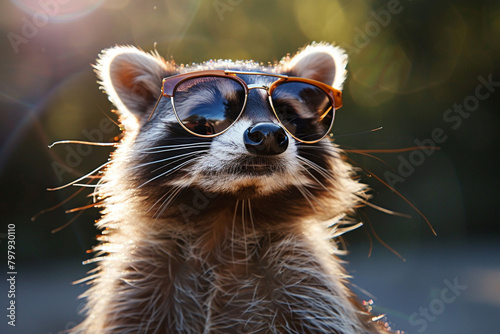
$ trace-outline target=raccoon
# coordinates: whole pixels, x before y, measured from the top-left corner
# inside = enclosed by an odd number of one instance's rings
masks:
[[[102,218],[96,224],[102,231],[99,245],[95,247],[97,267],[86,280],[91,286],[86,293],[86,319],[70,333],[255,333],[390,333],[390,328],[371,314],[348,288],[348,277],[341,264],[335,237],[357,225],[345,219],[367,200],[366,187],[358,181],[352,167],[344,159],[341,151],[328,137],[336,110],[341,106],[341,91],[346,75],[347,56],[340,48],[326,43],[314,43],[272,65],[264,66],[252,61],[218,60],[184,66],[130,46],[119,46],[102,51],[95,67],[103,89],[117,109],[124,134],[106,167],[96,192],[102,206]]]

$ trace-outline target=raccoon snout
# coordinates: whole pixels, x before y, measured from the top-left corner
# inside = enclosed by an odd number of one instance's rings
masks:
[[[277,155],[282,153],[287,149],[289,140],[285,131],[281,126],[274,123],[267,122],[265,123],[258,123],[257,125],[249,127],[243,134],[246,149],[251,153],[259,155]]]

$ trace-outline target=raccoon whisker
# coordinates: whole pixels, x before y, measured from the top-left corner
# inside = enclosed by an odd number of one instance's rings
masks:
[[[54,146],[62,144],[77,144],[95,146],[110,146],[114,147],[118,146],[118,143],[114,142],[114,143],[91,142],[87,141],[75,140],[60,140],[62,141],[58,141],[54,142],[48,146],[48,148],[52,148]]]
[[[92,197],[92,202],[95,203],[96,203],[97,196],[99,196],[99,190],[97,187],[95,190],[87,195],[87,197]],[[98,199],[102,199],[104,198],[100,198]]]
[[[165,200],[160,206],[155,214],[156,218],[160,217],[165,211],[170,204],[175,198],[184,188],[184,187],[179,185],[171,191],[165,194],[169,194],[167,198]]]
[[[252,228],[255,240],[257,240],[257,237],[254,222],[252,212],[251,204],[251,200],[249,198],[248,200],[248,208],[250,221]]]
[[[317,211],[315,207],[312,203],[309,197],[309,196],[313,198],[314,201],[316,201],[316,203],[320,204],[317,200],[305,187],[301,185],[297,185],[296,188],[301,194],[309,204],[311,208],[312,208],[314,212],[318,212]]]
[[[254,242],[255,242],[257,246],[259,245],[255,226],[253,217],[251,203],[251,199],[248,199],[248,209],[250,222],[253,234]],[[255,252],[259,265],[262,265],[261,260],[260,251],[260,247],[257,247]]]
[[[308,167],[316,171],[326,179],[334,183],[333,175],[327,170],[320,166],[319,166],[308,159],[299,156],[300,164],[301,168],[322,188],[331,194],[335,194],[333,190],[327,187],[320,181],[315,177],[307,167]],[[312,198],[318,205],[322,205],[311,192],[302,186],[297,188],[308,202],[315,212],[317,212],[315,208],[309,198]]]
[[[387,249],[398,257],[404,262],[406,262],[406,259],[398,252],[391,247],[385,242],[380,238],[376,232],[373,225],[368,217],[365,213],[360,211],[360,214],[366,218],[365,220],[367,221],[368,225],[370,228],[373,235],[377,240],[381,244]]]
[[[374,204],[363,198],[359,196],[357,196],[361,198],[363,204],[364,204],[384,213],[401,217],[409,219],[413,218],[411,216],[411,215],[406,214],[391,210],[384,208]]]
[[[236,202],[233,218],[232,225],[231,245],[232,260],[234,261],[235,257],[234,256],[234,249],[235,231],[236,219],[237,211],[239,204],[240,199],[237,199]]]
[[[150,172],[153,173],[158,171],[173,164],[178,163],[183,160],[190,159],[186,161],[195,159],[196,157],[205,152],[205,151],[201,152],[192,152],[192,158],[189,156],[183,157],[176,160],[174,160],[155,169]]]
[[[83,209],[82,211],[80,211],[70,220],[61,226],[52,230],[51,233],[54,234],[62,230],[70,225],[78,218],[84,213]]]
[[[328,191],[328,188],[319,180],[314,175],[307,167],[310,167],[314,169],[314,168],[307,163],[307,161],[300,161],[304,164],[302,166],[301,164],[302,170],[304,170],[315,182],[316,180],[316,184],[320,185],[324,190]]]
[[[211,143],[192,143],[188,144],[168,145],[162,146],[158,146],[147,148],[136,150],[137,152],[152,153],[159,153],[171,151],[184,149],[187,148],[210,147]]]
[[[248,259],[248,245],[245,222],[245,202],[246,201],[242,200],[242,223],[244,242],[244,248],[245,252],[244,255],[244,259]],[[248,262],[250,261],[245,260],[245,264],[247,272],[248,272]]]
[[[148,213],[161,201],[167,196],[173,192],[176,188],[174,188],[168,191],[164,194],[152,205],[151,206],[151,207],[145,212]]]
[[[365,134],[378,131],[383,129],[383,127],[381,126],[370,130],[360,131],[362,132],[348,133],[335,135],[331,137],[332,139],[332,141],[336,138],[348,136],[358,135]]]
[[[192,163],[192,159],[190,160],[185,162],[181,164],[176,166],[177,167],[172,168],[167,171],[152,178],[147,181],[146,181],[137,187],[138,189],[151,182],[159,178],[164,177],[178,170],[191,163]]]
[[[112,161],[108,161],[90,172],[87,174],[77,179],[62,186],[61,186],[54,188],[48,188],[47,191],[54,191],[66,188],[67,187],[71,186],[87,178],[92,176],[95,173],[99,171],[103,168],[112,163]]]
[[[302,155],[298,155],[297,158],[301,159],[299,160],[307,161],[316,166],[320,169],[322,170],[326,173],[333,176],[334,175],[333,171],[330,170],[326,168],[322,167],[315,163],[310,159]],[[313,157],[316,157],[316,153],[315,155],[314,152],[309,152],[305,151],[304,153]],[[328,148],[322,150],[323,153],[328,152],[332,152],[332,156],[335,152],[334,150],[329,150]]]
[[[98,184],[90,184],[74,183],[76,184],[73,184],[73,186],[78,187],[97,188],[101,186]]]
[[[149,147],[147,147],[140,150],[153,150],[167,148],[183,147],[199,145],[202,144],[206,144],[210,145],[211,143],[212,142],[195,141],[197,142],[183,143],[185,142],[178,144],[161,145]],[[173,140],[171,137],[170,140]]]
[[[201,146],[196,146],[184,147],[168,149],[152,151],[148,152],[144,151],[137,151],[146,154],[157,154],[175,151],[185,150],[189,150],[187,149],[194,151],[198,149],[203,149],[207,152],[210,147],[211,146],[203,145],[199,145]]]
[[[175,159],[181,158],[187,156],[195,155],[200,153],[207,152],[205,151],[202,152],[198,151],[193,151],[195,152],[190,152],[178,155],[175,156],[162,159],[156,160],[149,162],[140,164],[133,167],[132,168],[132,169],[136,169],[141,168],[146,166],[163,162]]]
[[[307,159],[302,157],[298,157],[302,164],[303,169],[323,188],[328,191],[331,192],[331,190],[327,188],[311,173],[307,167],[308,167],[319,173],[322,176],[333,183],[334,181],[333,174],[327,170],[320,166]]]
[[[330,154],[334,156],[339,154],[338,150],[332,147],[319,147],[308,145],[306,145],[302,144],[304,145],[299,145],[299,150],[303,152],[309,154],[313,154],[310,152],[318,152],[318,151],[330,153]]]
[[[352,282],[350,282],[351,287],[352,286],[368,297],[373,300],[377,300],[377,297],[373,295],[373,294],[366,290],[356,284]]]
[[[308,159],[304,157],[298,155],[298,159],[317,172],[322,176],[328,179],[333,181],[334,173],[320,166]]]
[[[369,157],[374,159],[380,162],[390,169],[394,172],[395,172],[395,169],[388,163],[382,159],[371,154],[360,151],[344,149],[344,152],[347,153],[354,153]]]
[[[351,159],[352,162],[359,166],[365,171],[371,175],[381,183],[395,193],[409,205],[424,219],[431,231],[436,237],[438,235],[437,234],[432,225],[425,215],[410,201],[394,188],[378,176],[365,167],[362,166],[357,163],[353,160]]]
[[[93,197],[93,202],[95,203],[97,199],[96,197],[99,196],[98,192],[95,191],[89,195]],[[102,177],[98,182],[97,184],[99,187],[104,183],[104,179]],[[98,189],[97,187],[96,189]]]
[[[423,148],[418,146],[412,146],[414,147],[409,147],[394,149],[342,149],[346,152],[351,153],[363,154],[368,153],[388,153],[392,154],[395,153],[399,153],[411,151],[420,150]],[[428,149],[440,150],[441,148],[438,146],[427,146]]]
[[[63,205],[68,202],[79,194],[85,189],[83,188],[81,188],[77,190],[77,191],[61,202],[49,208],[42,210],[35,215],[31,218],[31,221],[35,221],[38,217],[48,212],[54,211],[55,210],[59,208]],[[92,180],[87,181],[90,183]]]

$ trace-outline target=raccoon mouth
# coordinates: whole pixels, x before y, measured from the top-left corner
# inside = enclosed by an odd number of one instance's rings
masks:
[[[270,175],[274,173],[275,173],[276,169],[275,167],[269,164],[248,164],[246,165],[242,165],[233,171],[237,174],[241,174],[253,176],[261,176]]]
[[[211,170],[206,170],[204,174],[213,174],[217,175],[226,174],[232,175],[238,177],[250,177],[269,176],[274,175],[277,173],[284,172],[285,169],[283,165],[274,159],[257,159],[239,159],[234,161],[227,165]]]
[[[236,196],[241,199],[263,196],[267,196],[287,189],[292,186],[307,182],[301,177],[301,174],[291,172],[295,167],[294,163],[282,157],[256,157],[250,156],[242,157],[230,159],[219,159],[216,161],[211,161],[210,165],[201,166],[200,170],[195,177],[193,181],[201,188],[212,192],[230,194]]]

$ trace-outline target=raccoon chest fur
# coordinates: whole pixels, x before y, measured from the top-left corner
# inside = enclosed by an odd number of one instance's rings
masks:
[[[387,326],[374,318],[348,289],[347,277],[336,255],[335,237],[349,224],[344,218],[366,199],[365,186],[357,182],[351,166],[346,163],[341,152],[328,137],[335,112],[341,105],[341,90],[345,77],[346,55],[337,47],[323,43],[308,46],[291,58],[286,57],[276,65],[265,67],[252,62],[212,61],[188,67],[179,67],[155,54],[149,54],[132,47],[116,47],[103,52],[95,66],[103,88],[118,110],[125,133],[106,169],[97,193],[103,202],[102,218],[96,225],[104,231],[96,248],[98,267],[88,279],[91,286],[85,295],[87,299],[86,318],[72,333],[389,333]]]

